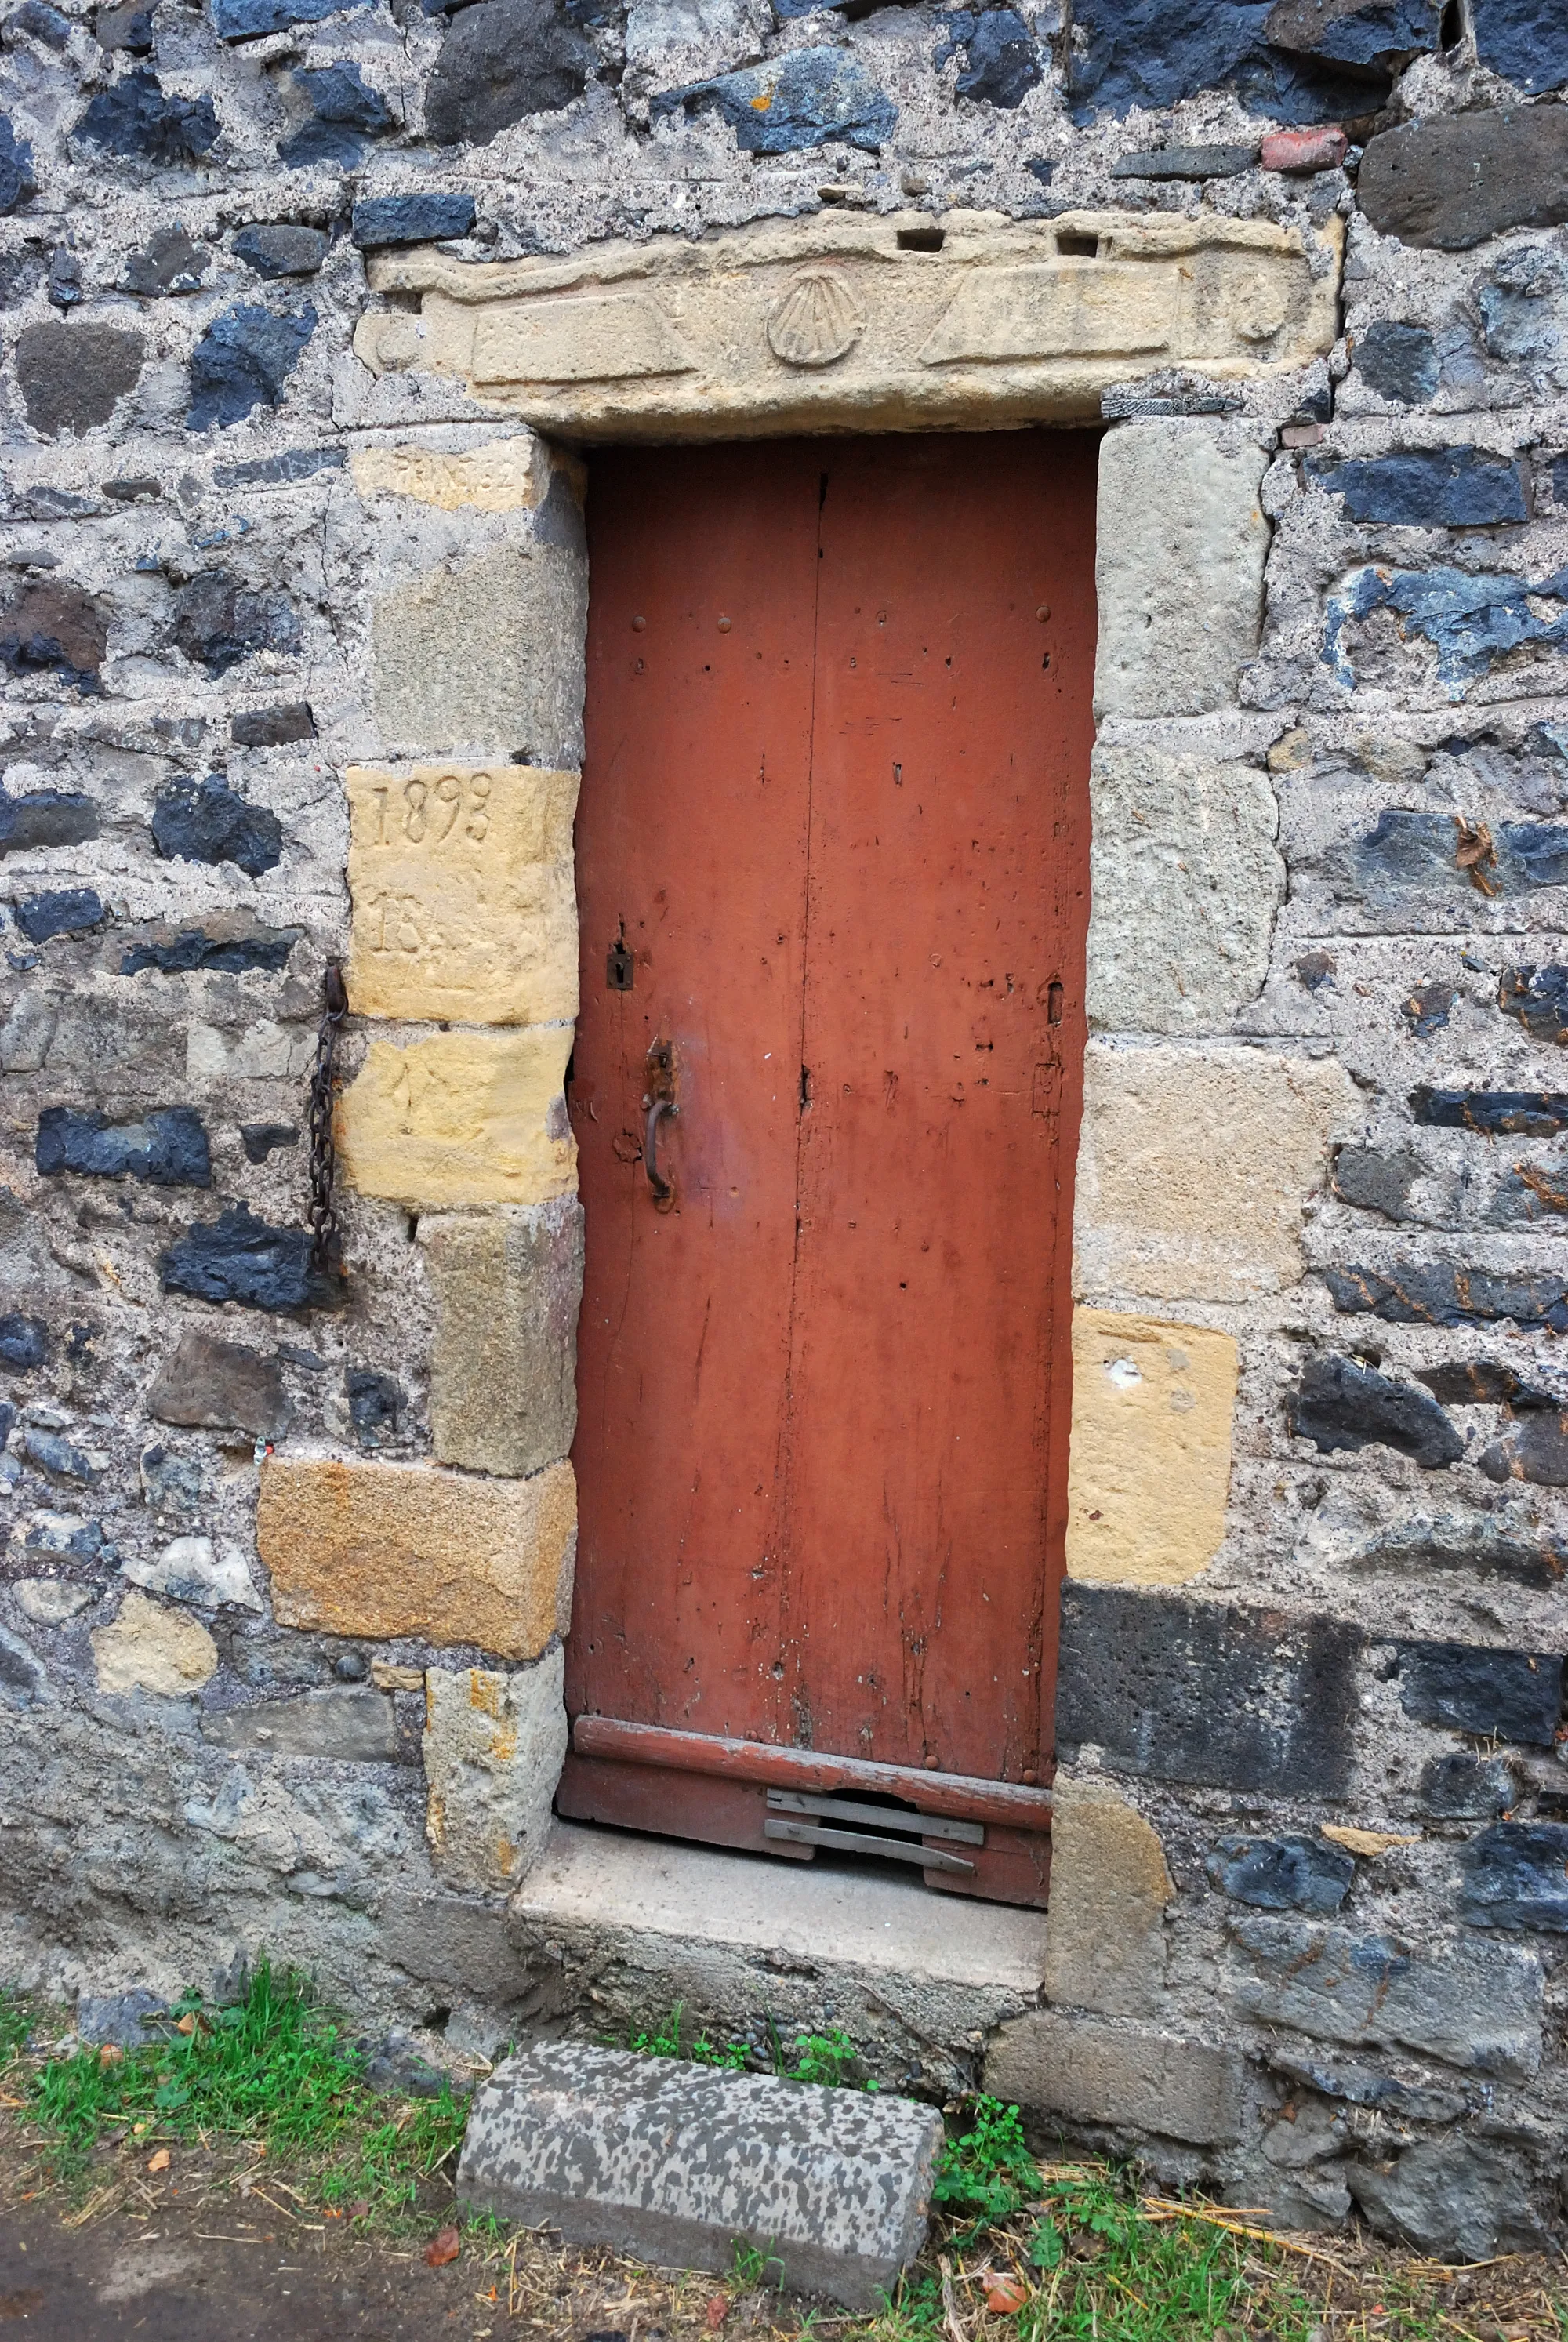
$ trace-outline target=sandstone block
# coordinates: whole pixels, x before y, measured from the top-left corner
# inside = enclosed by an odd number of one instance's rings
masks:
[[[533,1212],[490,1217],[431,1217],[420,1223],[436,1306],[437,1323],[432,1369],[432,1405],[435,1453],[441,1461],[496,1474],[527,1474],[569,1451],[575,1426],[575,1334],[583,1276],[583,1214],[575,1199],[564,1199]]]
[[[213,1676],[218,1666],[217,1647],[210,1635],[195,1618],[165,1608],[145,1594],[128,1593],[114,1623],[91,1634],[99,1689],[106,1693],[129,1693],[139,1690],[166,1696],[192,1696]]]
[[[1101,741],[1092,762],[1091,918],[1088,950],[1087,1009],[1092,1028],[1168,1032],[1213,1030],[1257,996],[1266,977],[1273,922],[1284,892],[1284,866],[1277,846],[1278,806],[1267,776],[1244,764]]]
[[[551,466],[544,445],[533,434],[520,432],[467,450],[454,452],[417,445],[367,445],[350,452],[349,470],[361,497],[394,494],[444,510],[468,509],[495,513],[534,509],[548,492]]]
[[[1047,2000],[1113,2016],[1147,2016],[1159,2008],[1165,1961],[1164,1911],[1175,1893],[1157,1833],[1129,1802],[1102,1784],[1058,1777],[1054,1789],[1050,1914],[1046,1937],[1044,1992]]]
[[[586,600],[585,563],[564,546],[508,546],[469,562],[440,567],[378,599],[371,616],[373,699],[376,722],[389,745],[441,754],[472,748],[482,754],[519,752],[534,762],[574,766],[581,760]]]
[[[342,1176],[363,1194],[383,1196],[414,1207],[494,1204],[536,1205],[574,1191],[576,1148],[566,1118],[561,1086],[574,1034],[571,1024],[559,1024],[494,1033],[453,1030],[406,1046],[372,1041],[361,1071],[343,1095],[337,1114]]]
[[[1201,2145],[1228,2143],[1239,2137],[1243,2070],[1240,2053],[1138,2027],[1119,2027],[1049,2011],[1032,2011],[1004,2025],[984,2062],[985,2091],[1041,2115],[1154,2134]]]
[[[535,2046],[504,2062],[474,2097],[457,2180],[460,2203],[531,2226],[547,2225],[572,2241],[604,2245],[659,2265],[729,2271],[738,2239],[769,2257],[771,2276],[792,2287],[826,2293],[853,2308],[873,2310],[924,2242],[941,2119],[933,2110],[901,2098],[725,2073],[584,2044],[558,2042]]]
[[[457,1887],[481,1893],[498,1894],[517,1882],[541,1854],[550,1827],[552,1802],[568,1745],[564,1701],[564,1655],[558,1644],[534,1666],[515,1675],[476,1669],[428,1671],[423,1755],[428,1787],[426,1832],[438,1871]]]
[[[1094,693],[1097,714],[1149,716],[1200,714],[1233,704],[1241,670],[1256,653],[1263,606],[1263,574],[1269,533],[1257,495],[1269,455],[1248,437],[1197,420],[1144,420],[1110,431],[1101,447],[1096,566],[1100,625]]]
[[[1074,1312],[1067,1566],[1071,1578],[1127,1584],[1181,1584],[1201,1573],[1223,1540],[1232,1457],[1232,1426],[1237,1382],[1237,1346],[1232,1336],[1120,1313],[1081,1308]]]
[[[1126,1046],[1092,1040],[1087,1050],[1075,1226],[1080,1290],[1120,1290],[1162,1299],[1240,1300],[1294,1285],[1303,1275],[1301,1228],[1303,1202],[1323,1185],[1330,1136],[1337,1121],[1353,1111],[1355,1093],[1340,1065],[1245,1048]]]
[[[271,1577],[275,1615],[283,1625],[382,1638],[417,1634],[438,1645],[470,1644],[511,1658],[532,1659],[569,1626],[575,1537],[575,1486],[570,1464],[562,1461],[528,1480],[486,1480],[425,1466],[273,1456],[262,1467],[257,1535],[261,1557]]]
[[[354,907],[347,975],[350,997],[358,1015],[522,1026],[574,1018],[578,1006],[577,928],[572,838],[579,778],[574,773],[500,764],[485,768],[427,766],[402,773],[356,766],[345,774],[351,825],[348,877]]]

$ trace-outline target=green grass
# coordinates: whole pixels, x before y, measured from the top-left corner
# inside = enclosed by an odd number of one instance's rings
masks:
[[[261,1963],[242,1999],[217,2006],[187,1993],[144,2046],[117,2053],[94,2046],[33,2064],[21,2054],[28,2029],[25,2003],[0,1996],[0,2063],[56,2178],[77,2177],[104,2142],[246,2141],[283,2154],[329,2164],[321,2179],[325,2200],[389,2205],[412,2201],[421,2177],[434,2171],[461,2143],[466,2106],[444,2085],[439,2097],[393,2107],[365,2082],[362,2061],[336,2015],[318,2002],[305,1977]]]
[[[680,2059],[724,2071],[772,2074],[779,2078],[874,2091],[880,2085],[865,2076],[859,2050],[844,2028],[798,2036],[788,2047],[770,2017],[766,2023],[767,2047],[762,2051],[746,2040],[734,2038],[717,2046],[702,2036],[684,2043],[684,2004],[677,2002],[668,2015],[651,2029],[633,2029],[625,2045],[635,2052],[654,2057]]]

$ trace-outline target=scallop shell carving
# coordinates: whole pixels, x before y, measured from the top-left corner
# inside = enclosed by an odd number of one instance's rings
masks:
[[[831,364],[850,350],[863,330],[865,319],[843,274],[829,267],[808,267],[797,272],[772,310],[767,322],[767,338],[774,352],[784,363],[801,367],[817,367]]]

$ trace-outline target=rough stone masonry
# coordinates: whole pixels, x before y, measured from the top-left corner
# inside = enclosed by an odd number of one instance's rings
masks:
[[[0,1855],[6,1975],[67,1993],[220,1985],[264,1946],[367,2012],[490,2045],[545,2012],[593,2027],[584,1972],[522,1914],[565,1738],[559,1688],[574,1559],[573,1344],[583,1239],[562,1086],[577,1000],[571,832],[583,739],[584,440],[641,431],[1104,421],[1090,1046],[1077,1203],[1080,1286],[1053,1900],[1044,1976],[963,2055],[1036,2122],[1312,2227],[1361,2214],[1429,2251],[1480,2257],[1564,2233],[1568,1616],[1568,16],[1528,0],[1023,0],[1017,7],[756,0],[14,1],[0,20],[0,299],[5,306],[0,1266]],[[310,1257],[308,1088],[328,958],[349,969],[340,1132],[343,1276]],[[744,365],[702,338],[721,280],[748,320]]]

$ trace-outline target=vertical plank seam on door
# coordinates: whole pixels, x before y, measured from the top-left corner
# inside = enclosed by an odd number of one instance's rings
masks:
[[[794,1231],[791,1259],[791,1286],[786,1324],[786,1383],[781,1430],[780,1501],[775,1519],[780,1546],[779,1619],[783,1629],[793,1607],[789,1565],[793,1486],[795,1345],[801,1247],[805,1106],[798,1106],[794,1166]],[[811,686],[806,771],[804,884],[797,1059],[804,1068],[812,919],[812,879],[821,586],[824,558],[824,519],[829,476],[824,469],[818,474],[818,506],[811,636]],[[797,1698],[801,1673],[797,1664],[789,1702],[797,1726],[801,1711]]]

